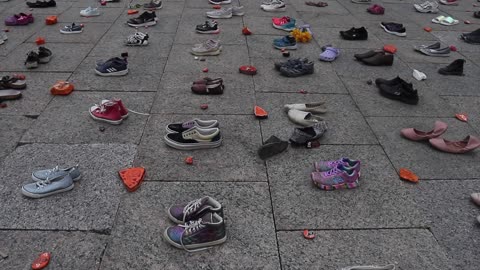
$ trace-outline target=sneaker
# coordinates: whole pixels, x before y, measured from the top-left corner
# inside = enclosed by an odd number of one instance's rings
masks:
[[[287,77],[296,77],[309,74],[313,74],[314,72],[314,63],[311,61],[306,60],[308,61],[306,62],[302,62],[289,66],[282,66],[280,69],[280,74]]]
[[[127,39],[124,43],[128,46],[144,46],[148,45],[148,41],[149,35],[141,32],[137,32],[127,37]]]
[[[99,12],[98,8],[93,8],[89,6],[85,9],[80,11],[80,15],[84,17],[88,17],[99,16],[100,14],[100,10]]]
[[[201,129],[215,128],[219,126],[219,122],[216,120],[201,120],[196,118],[194,119],[186,122],[180,123],[174,123],[167,125],[166,130],[169,133],[180,133],[194,127],[203,128]]]
[[[51,59],[52,55],[52,52],[48,49],[42,46],[39,47],[38,56],[38,62],[42,64],[48,63]]]
[[[191,89],[193,93],[203,95],[218,95],[223,94],[224,89],[225,87],[222,82],[218,82],[220,83],[204,84],[196,84],[192,85]]]
[[[398,100],[407,104],[413,105],[417,105],[419,100],[418,93],[413,87],[412,83],[407,83],[403,81],[403,82],[396,84],[377,84],[377,86],[381,95],[389,99]]]
[[[390,22],[381,22],[380,25],[387,33],[402,37],[405,37],[406,35],[406,31],[405,27],[401,24]]]
[[[157,19],[156,15],[154,11],[152,12],[144,11],[139,17],[130,19],[127,22],[128,25],[134,27],[147,26],[151,26],[156,25],[157,21]]]
[[[420,52],[421,49],[439,49],[441,47],[441,43],[440,42],[436,42],[430,45],[423,45],[413,46],[414,50]]]
[[[57,166],[53,169],[39,170],[32,173],[32,180],[37,182],[40,181],[44,181],[48,179],[52,179],[57,177],[62,176],[62,177],[68,174],[70,174],[71,177],[74,182],[77,181],[81,179],[81,173],[78,169],[78,165],[76,166],[70,167],[62,169]]]
[[[216,34],[220,33],[220,28],[219,30],[217,22],[212,20],[210,21],[205,21],[205,23],[196,26],[196,31],[197,33],[208,34]]]
[[[39,57],[38,53],[34,52],[35,51],[30,51],[27,55],[27,60],[26,58],[25,64],[26,68],[30,69],[35,68],[39,67],[38,66],[39,61]]]
[[[33,198],[40,198],[67,191],[74,189],[74,184],[70,174],[66,174],[61,174],[57,176],[41,181],[25,185],[22,188],[22,194],[28,197]]]
[[[223,217],[223,209],[221,204],[213,198],[206,195],[205,197],[191,201],[187,203],[180,204],[171,206],[167,211],[169,218],[175,223],[179,224],[183,224],[190,221],[197,220],[207,213],[216,213]]]
[[[143,5],[143,8],[147,10],[157,10],[162,8],[162,1],[160,0],[153,0]]]
[[[34,22],[34,18],[32,14],[28,14],[20,13],[21,14],[11,16],[6,18],[5,21],[5,25],[9,26],[22,25],[27,25]]]
[[[210,3],[215,5],[230,4],[231,2],[231,0],[209,0]]]
[[[231,8],[224,8],[207,12],[206,11],[206,16],[209,18],[217,19],[224,18],[231,18],[233,15],[233,8],[229,7]]]
[[[109,123],[114,125],[118,125],[122,123],[122,117],[120,111],[121,110],[119,105],[115,102],[108,102],[104,103],[99,106],[94,106],[89,109],[90,116],[94,119],[98,121],[101,121]]]
[[[243,16],[245,13],[243,9],[243,6],[233,6],[232,9],[232,15],[235,16]]]
[[[465,60],[463,59],[457,59],[447,66],[439,69],[438,72],[443,75],[455,75],[460,76],[464,75],[463,72]]]
[[[201,56],[208,56],[219,55],[221,52],[222,47],[220,44],[220,40],[216,40],[210,39],[205,42],[200,44],[197,44],[193,46],[191,50],[191,54]]]
[[[164,233],[164,239],[173,246],[188,251],[196,251],[203,250],[212,246],[221,244],[225,242],[227,238],[224,220],[221,216],[215,213],[207,213],[197,220],[188,222],[183,225],[177,225],[166,229]]]
[[[361,164],[359,160],[357,160],[346,158],[345,159],[344,157],[337,160],[325,161],[314,162],[314,167],[315,171],[320,172],[324,172],[329,171],[336,167],[340,164],[344,166],[344,167],[348,169],[352,169],[357,171],[360,178],[361,168]]]
[[[439,0],[441,4],[446,5],[453,5],[451,6],[456,5],[454,6],[458,5],[458,1],[456,0]]]
[[[54,7],[56,6],[56,2],[54,0],[50,0],[48,1],[42,1],[30,2],[26,2],[27,6],[31,8],[39,8]]]
[[[273,44],[273,46],[277,49],[295,50],[297,49],[297,45],[296,41],[294,37],[287,35],[289,36],[281,37],[283,38],[274,39]]]
[[[345,188],[356,188],[359,184],[359,176],[358,172],[354,169],[349,169],[341,164],[338,164],[337,166],[328,171],[324,172],[312,172],[311,177],[313,183],[321,189],[328,190],[340,189]]]
[[[341,35],[343,39],[348,40],[367,40],[368,38],[368,34],[367,30],[363,27],[357,28],[352,27],[352,28],[346,31],[340,31],[340,35]]]
[[[117,103],[118,107],[119,105],[120,114],[122,119],[126,119],[127,118],[129,114],[129,110],[126,108],[121,99],[115,98],[114,99],[108,100],[103,100],[102,99],[101,104],[104,104],[110,102]],[[102,106],[96,104],[90,108],[90,111],[94,111]]]
[[[273,0],[267,4],[265,4],[261,5],[261,9],[268,12],[281,12],[286,11],[286,7],[285,3],[281,0]]]
[[[446,57],[450,56],[451,49],[447,46],[448,47],[434,49],[426,48],[422,48],[418,51],[421,52],[423,54],[430,56],[437,57]]]
[[[275,69],[279,71],[280,71],[281,67],[286,66],[284,67],[293,66],[302,63],[306,63],[310,61],[306,58],[295,58],[297,59],[292,59],[288,60],[285,62],[275,62],[274,65]]]
[[[128,74],[128,63],[126,59],[127,58],[122,58],[114,57],[116,58],[112,58],[107,61],[103,63],[97,63],[95,70],[96,74],[100,75],[101,76],[123,76],[127,74]]]
[[[74,23],[70,24],[72,25],[67,25],[63,27],[65,28],[60,29],[60,32],[63,34],[73,34],[82,33],[84,25],[83,24],[77,25]]]
[[[430,2],[431,1],[425,1],[424,3],[420,4],[414,4],[414,7],[418,12],[423,13],[437,13],[439,12],[438,8],[439,6],[438,2],[434,1]]]
[[[164,139],[166,144],[171,147],[176,149],[185,150],[207,149],[211,148],[215,148],[220,146],[222,142],[222,139],[219,128],[214,128],[202,129],[195,126],[191,128],[180,133],[170,133],[165,135]]]
[[[472,32],[468,33],[462,33],[460,37],[466,42],[472,44],[480,44],[480,28]]]
[[[291,31],[296,28],[296,21],[294,18],[286,17],[287,16],[280,18],[272,18],[272,24],[274,28],[290,32]]]
[[[371,0],[351,0],[351,2],[359,4],[367,4],[371,3]]]

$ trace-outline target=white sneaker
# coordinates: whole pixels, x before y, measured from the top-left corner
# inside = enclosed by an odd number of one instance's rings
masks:
[[[286,7],[284,2],[281,0],[274,0],[269,4],[267,4],[261,5],[261,7],[264,11],[271,12],[277,12],[286,11]]]
[[[224,18],[230,18],[233,16],[232,7],[224,9],[224,8],[217,10],[206,12],[206,16],[209,18],[217,19]]]
[[[127,37],[125,44],[125,45],[130,46],[144,46],[148,45],[148,41],[149,35],[141,32],[137,32]]]
[[[100,14],[100,10],[99,12],[98,8],[93,8],[89,6],[89,7],[85,9],[80,11],[80,15],[84,17],[88,17],[99,16]]]

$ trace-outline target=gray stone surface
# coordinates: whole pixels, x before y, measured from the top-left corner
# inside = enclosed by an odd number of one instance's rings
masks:
[[[477,132],[480,132],[480,119],[478,116],[480,113],[480,97],[466,96],[467,97],[459,96],[443,96],[442,98],[451,106],[456,113],[466,113],[469,118],[468,122],[472,127],[476,129]]]
[[[2,132],[0,136],[0,145],[3,145],[0,149],[0,164],[6,156],[12,152],[13,152],[23,134],[30,126],[34,120],[24,116],[6,115],[0,115],[0,125],[2,128]]]
[[[38,35],[39,36],[44,37],[47,42],[52,43],[72,43],[76,44],[81,43],[95,43],[107,32],[111,25],[107,23],[90,23],[84,24],[84,28],[82,34],[63,34],[59,31],[66,25],[71,25],[71,23],[61,23],[53,25],[47,25],[40,30],[35,36],[31,36],[28,41],[34,43]]]

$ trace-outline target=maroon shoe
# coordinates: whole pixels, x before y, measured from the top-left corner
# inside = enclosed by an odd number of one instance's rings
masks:
[[[199,80],[194,81],[193,84],[212,84],[223,83],[223,79],[221,78],[216,78],[214,79],[207,77],[204,78]]]
[[[442,138],[434,138],[429,140],[430,144],[437,149],[444,152],[460,154],[461,153],[466,153],[471,151],[479,147],[480,147],[480,139],[476,137],[470,135],[460,141],[456,141],[456,142],[446,140]]]
[[[372,14],[379,15],[383,15],[385,10],[382,6],[375,4],[373,5],[367,9],[367,13],[368,12]]]
[[[427,132],[418,130],[413,128],[406,128],[401,130],[401,134],[406,138],[415,141],[427,140],[438,137],[439,136],[446,132],[446,131],[448,127],[446,123],[440,121],[436,121],[433,130]]]
[[[121,110],[119,105],[117,102],[109,101],[104,103],[103,103],[99,106],[94,106],[90,108],[89,112],[92,118],[98,121],[101,121],[116,125],[121,124],[122,120],[123,120],[120,111]]]
[[[216,84],[196,84],[191,87],[192,92],[196,93],[194,94],[211,95],[218,95],[223,94],[224,86],[222,83],[218,83]]]

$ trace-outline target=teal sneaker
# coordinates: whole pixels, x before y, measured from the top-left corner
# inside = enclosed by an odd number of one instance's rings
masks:
[[[44,181],[48,178],[52,179],[60,176],[64,176],[68,174],[70,174],[71,177],[73,181],[77,181],[81,179],[81,173],[78,169],[78,166],[75,166],[62,169],[57,166],[53,169],[39,170],[32,173],[32,180],[35,181]]]
[[[74,189],[74,183],[69,173],[62,175],[58,175],[52,178],[47,178],[47,180],[37,182],[25,185],[22,188],[22,194],[28,197],[33,198],[41,198],[55,194],[68,191]]]

